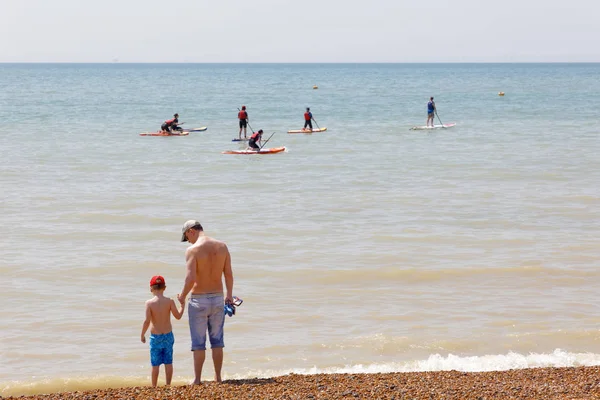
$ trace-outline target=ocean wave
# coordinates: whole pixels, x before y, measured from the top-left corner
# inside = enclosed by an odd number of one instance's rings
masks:
[[[225,379],[265,378],[286,375],[291,373],[304,375],[315,374],[342,374],[375,373],[447,371],[454,370],[464,372],[484,372],[517,369],[551,367],[571,367],[600,365],[600,354],[592,353],[574,353],[556,349],[551,353],[536,353],[522,354],[514,352],[503,354],[463,357],[451,354],[445,356],[438,354],[432,354],[427,359],[421,360],[376,364],[360,364],[343,366],[300,368],[294,368],[278,370],[255,370],[247,371],[242,374],[224,375]],[[0,396],[15,396],[72,391],[141,386],[149,385],[149,377],[137,376],[124,377],[110,376],[101,376],[87,377],[80,377],[44,379],[45,380],[17,381],[0,384]],[[180,377],[173,378],[173,385],[179,385],[189,383],[193,377]]]

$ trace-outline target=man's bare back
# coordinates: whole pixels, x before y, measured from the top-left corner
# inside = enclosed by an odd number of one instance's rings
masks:
[[[186,252],[186,261],[195,263],[196,274],[194,286],[192,287],[191,294],[217,293],[223,292],[222,278],[224,273],[227,274],[227,269],[231,272],[231,262],[229,252],[225,243],[206,236],[201,236],[196,243],[188,248]]]
[[[226,289],[224,299],[226,303],[233,303],[233,298],[232,294],[233,288],[233,277],[230,254],[226,244],[224,242],[217,240],[205,235],[201,226],[198,221],[191,220],[186,222],[182,230],[182,241],[188,241],[192,244],[186,251],[186,276],[183,290],[178,297],[179,301],[183,302],[190,291],[194,295],[214,293],[223,293],[223,277],[225,281]]]

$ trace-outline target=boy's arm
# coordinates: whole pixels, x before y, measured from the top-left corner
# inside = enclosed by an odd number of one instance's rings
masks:
[[[178,320],[179,320],[182,318],[185,306],[185,302],[180,304],[180,310],[178,310],[176,304],[174,300],[171,300],[171,311],[174,317]]]
[[[143,323],[141,334],[141,342],[144,343],[146,342],[145,335],[149,327],[151,320],[151,314],[150,307],[148,302],[146,302],[145,307],[146,308],[145,313],[145,319]]]

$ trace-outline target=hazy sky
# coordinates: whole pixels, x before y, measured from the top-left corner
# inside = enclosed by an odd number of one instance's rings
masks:
[[[0,0],[0,62],[110,62],[116,59],[120,62],[535,62],[600,61],[600,0],[343,0],[169,0]]]

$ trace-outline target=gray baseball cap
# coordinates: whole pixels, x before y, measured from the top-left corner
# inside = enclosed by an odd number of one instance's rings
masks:
[[[186,242],[187,240],[186,235],[185,235],[188,230],[194,228],[199,228],[199,230],[203,230],[202,226],[200,222],[196,220],[189,220],[184,223],[184,224],[182,228],[182,233],[181,242]]]

